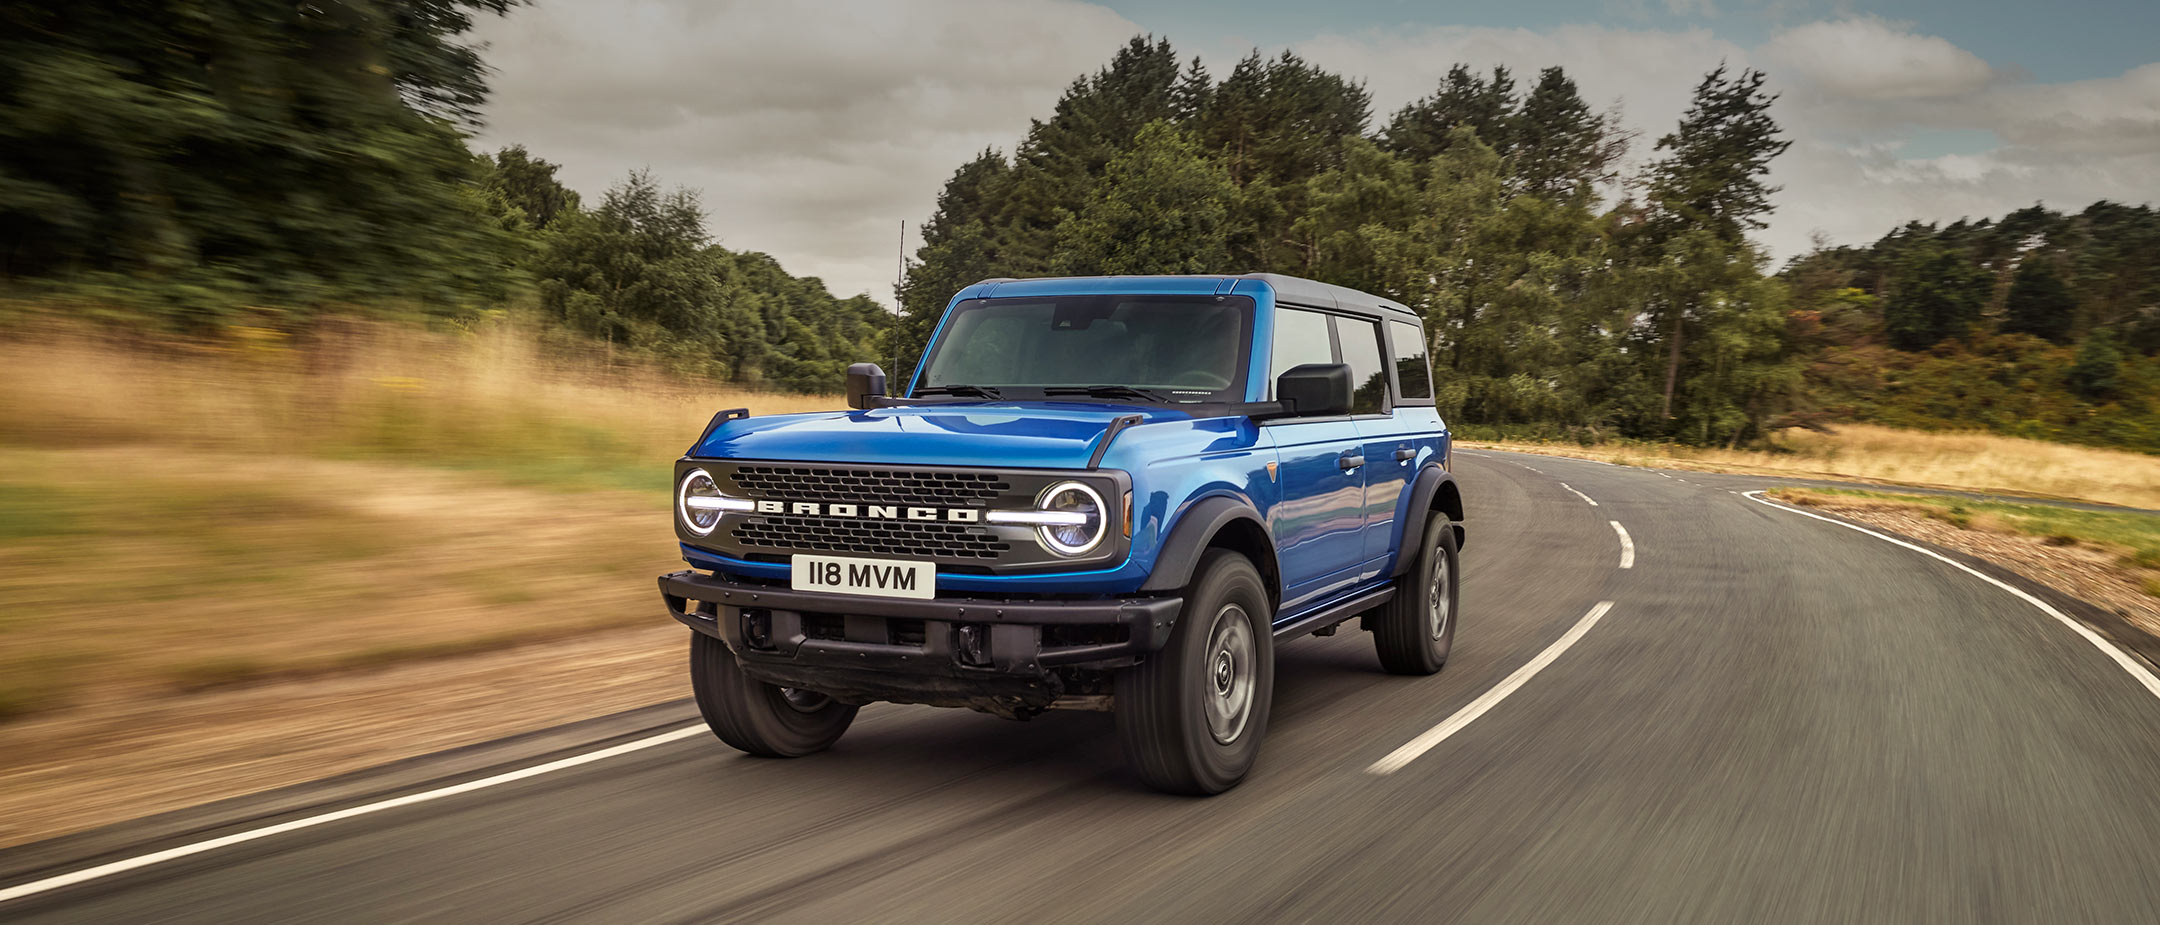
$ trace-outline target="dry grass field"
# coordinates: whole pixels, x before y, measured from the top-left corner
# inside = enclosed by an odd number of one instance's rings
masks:
[[[2160,510],[2160,456],[1975,433],[1930,433],[1856,424],[1839,426],[1835,436],[1800,431],[1781,439],[1780,450],[1730,450],[1641,445],[1581,446],[1569,444],[1463,444],[1659,467],[1869,481],[1892,484],[2078,500]]]
[[[208,346],[123,349],[68,335],[0,342],[0,719],[66,707],[429,658],[652,621],[656,613],[651,576],[679,565],[666,519],[667,469],[717,408],[746,405],[761,413],[836,407],[837,399],[744,393],[696,387],[645,368],[543,358],[531,336],[509,328],[463,336],[374,327],[301,350],[265,333]]]

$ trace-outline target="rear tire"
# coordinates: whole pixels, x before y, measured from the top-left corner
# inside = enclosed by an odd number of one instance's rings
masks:
[[[1272,613],[1266,589],[1257,570],[1242,555],[1213,549],[1204,556],[1187,591],[1186,601],[1164,649],[1118,674],[1115,685],[1115,714],[1118,733],[1131,765],[1146,784],[1158,790],[1177,794],[1212,795],[1238,785],[1254,765],[1266,729],[1273,688]]]
[[[845,732],[860,709],[812,692],[790,690],[751,678],[742,671],[733,654],[722,641],[702,633],[693,633],[690,660],[693,695],[707,724],[719,739],[738,750],[763,757],[792,759],[829,748]]]
[[[1397,582],[1397,594],[1373,613],[1370,622],[1381,664],[1390,673],[1406,675],[1430,675],[1442,670],[1448,658],[1458,618],[1459,570],[1454,530],[1448,518],[1438,514],[1427,519],[1417,561]]]

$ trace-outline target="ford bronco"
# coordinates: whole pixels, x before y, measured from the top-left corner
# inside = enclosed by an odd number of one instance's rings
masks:
[[[740,409],[720,412],[674,469],[674,525],[688,569],[658,579],[671,614],[692,629],[691,676],[696,703],[718,739],[753,755],[792,758],[828,748],[870,701],[966,707],[1021,720],[1053,708],[1111,710],[1127,759],[1147,784],[1166,791],[1210,795],[1238,784],[1254,764],[1270,715],[1276,642],[1308,634],[1328,635],[1353,618],[1374,636],[1381,665],[1395,674],[1433,674],[1445,665],[1455,631],[1464,502],[1451,473],[1449,433],[1437,413],[1421,320],[1401,305],[1346,288],[1277,275],[991,279],[962,289],[949,304],[907,389],[894,396],[874,363],[851,366],[845,383],[850,411],[750,417]]]

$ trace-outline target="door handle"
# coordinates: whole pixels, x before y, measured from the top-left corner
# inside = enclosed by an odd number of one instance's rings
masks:
[[[1394,459],[1399,462],[1405,462],[1409,461],[1415,457],[1416,451],[1411,448],[1399,448],[1394,451]]]
[[[1338,464],[1341,469],[1346,471],[1355,469],[1361,467],[1365,464],[1365,457],[1362,455],[1346,455],[1338,458]]]

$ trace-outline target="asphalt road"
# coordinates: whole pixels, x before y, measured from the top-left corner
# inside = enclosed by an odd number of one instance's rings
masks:
[[[920,707],[871,706],[832,753],[787,763],[743,758],[702,733],[531,776],[205,851],[0,903],[0,920],[85,922],[528,921],[1049,921],[2160,922],[2160,699],[2086,638],[2012,594],[1911,549],[1759,503],[1689,475],[1466,450],[1459,467],[1470,510],[1461,619],[1451,664],[1435,678],[1382,675],[1367,635],[1353,630],[1283,644],[1271,733],[1254,777],[1223,797],[1184,800],[1146,792],[1123,769],[1107,714],[1057,713],[1025,723]],[[1389,775],[1370,767],[1475,704],[1487,710]],[[146,846],[160,850],[260,827],[259,820]],[[1635,549],[1626,569],[1614,520]],[[132,856],[119,850],[74,867]]]

